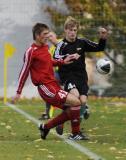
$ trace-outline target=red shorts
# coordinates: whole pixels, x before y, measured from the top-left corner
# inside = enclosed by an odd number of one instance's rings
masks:
[[[38,91],[40,95],[46,102],[55,106],[62,109],[62,105],[66,102],[66,98],[68,94],[69,93],[61,89],[61,88],[56,82],[52,82],[48,84],[43,84],[38,86]]]

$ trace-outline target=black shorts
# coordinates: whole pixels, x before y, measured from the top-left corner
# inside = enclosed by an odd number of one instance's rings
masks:
[[[65,81],[64,86],[64,90],[68,92],[72,89],[74,88],[78,88],[76,89],[78,90],[80,95],[86,95],[87,96],[88,95],[88,91],[89,87],[88,86],[87,81],[80,79],[80,80],[77,78],[73,78],[75,79],[69,79]]]

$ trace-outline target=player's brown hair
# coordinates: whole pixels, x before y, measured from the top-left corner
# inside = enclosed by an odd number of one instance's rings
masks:
[[[36,35],[41,35],[39,34],[45,30],[49,30],[49,27],[45,24],[41,23],[37,23],[33,26],[32,30],[33,36],[33,40],[37,39],[36,38]]]
[[[64,24],[64,29],[69,29],[76,26],[78,30],[79,26],[79,22],[74,18],[70,16],[68,16]]]

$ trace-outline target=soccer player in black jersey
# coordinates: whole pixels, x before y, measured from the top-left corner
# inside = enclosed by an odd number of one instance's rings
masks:
[[[80,98],[81,104],[81,108],[80,117],[84,116],[85,111],[86,112],[87,107],[86,105],[88,93],[88,78],[86,69],[85,58],[85,52],[94,52],[103,51],[105,47],[106,43],[107,35],[108,34],[106,29],[104,28],[100,28],[99,33],[99,43],[96,43],[89,40],[85,38],[79,38],[77,37],[77,33],[79,28],[79,24],[76,19],[72,18],[74,17],[69,16],[66,20],[64,26],[65,38],[59,43],[58,43],[54,54],[54,58],[57,59],[65,58],[68,55],[72,54],[76,57],[73,58],[75,59],[73,63],[66,65],[61,66],[58,71],[59,73],[60,79],[63,85],[65,90],[75,95]],[[62,134],[63,129],[62,131],[61,125],[57,127],[57,132],[60,134]],[[70,135],[69,138],[72,139],[76,139],[77,137],[73,136],[75,135]]]

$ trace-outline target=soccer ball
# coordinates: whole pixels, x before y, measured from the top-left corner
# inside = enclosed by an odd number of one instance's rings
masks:
[[[112,64],[110,60],[109,59],[101,58],[103,59],[99,59],[96,63],[96,69],[99,73],[105,75],[103,74],[107,74],[111,73],[112,68]]]

